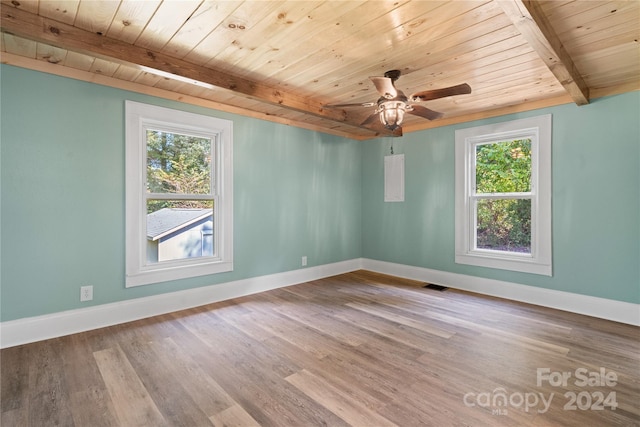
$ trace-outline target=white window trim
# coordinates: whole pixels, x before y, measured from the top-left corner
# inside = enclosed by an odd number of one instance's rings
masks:
[[[552,121],[551,114],[529,118],[458,130],[455,133],[455,263],[552,276],[552,263],[551,146]],[[521,254],[475,248],[475,214],[472,195],[473,175],[475,155],[475,145],[479,143],[512,139],[520,137],[532,137],[532,166],[531,189],[532,213],[532,231],[531,254]]]
[[[233,148],[232,121],[150,105],[129,101],[125,101],[126,129],[126,266],[126,275],[125,286],[129,287],[219,273],[233,271],[233,167],[232,154]],[[214,158],[215,185],[212,189],[214,203],[214,215],[215,257],[206,257],[146,264],[146,129],[149,125],[164,130],[170,130],[177,133],[190,133],[210,137],[215,140]]]

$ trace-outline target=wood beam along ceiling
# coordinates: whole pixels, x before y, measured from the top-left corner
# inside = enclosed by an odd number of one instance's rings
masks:
[[[49,44],[59,48],[82,53],[137,68],[156,75],[207,88],[218,88],[277,106],[360,128],[359,122],[343,110],[323,109],[322,104],[310,99],[222,71],[188,62],[161,52],[133,45],[117,40],[61,22],[46,18],[15,8],[9,9],[3,8],[1,16],[2,31],[35,41]],[[379,129],[370,129],[373,134],[382,133],[392,135],[392,132]]]
[[[504,12],[512,21],[515,26],[570,95],[577,105],[584,105],[589,103],[589,89],[578,71],[576,66],[553,30],[537,1],[525,0],[496,0]]]

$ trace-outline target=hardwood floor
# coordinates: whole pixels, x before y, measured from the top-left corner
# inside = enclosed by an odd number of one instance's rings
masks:
[[[640,425],[640,331],[637,327],[449,289],[443,292],[422,288],[419,283],[366,272],[355,272],[221,303],[98,330],[1,350],[1,426],[316,426],[595,426]]]

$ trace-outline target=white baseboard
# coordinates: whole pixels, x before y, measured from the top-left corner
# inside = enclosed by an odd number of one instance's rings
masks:
[[[361,259],[355,259],[325,265],[317,266],[208,286],[95,306],[9,321],[0,323],[0,349],[114,325],[239,297],[315,280],[361,269]]]
[[[0,323],[0,349],[114,325],[239,297],[306,282],[362,269],[405,278],[422,281],[477,293],[499,297],[620,322],[640,327],[640,305],[607,299],[477,277],[412,266],[368,259],[355,259],[335,263],[197,288],[56,313],[9,321]]]
[[[608,299],[543,288],[484,278],[406,265],[368,259],[362,259],[362,269],[405,278],[423,281],[430,283],[473,292],[547,307],[614,321],[636,326],[640,326],[640,304],[636,304]]]

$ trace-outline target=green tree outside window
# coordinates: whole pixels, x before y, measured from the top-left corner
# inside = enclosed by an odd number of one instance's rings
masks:
[[[518,194],[531,192],[531,139],[523,139],[476,145],[476,161],[475,192],[478,197],[477,204],[477,240],[476,244],[477,248],[531,253],[531,197],[513,197]],[[481,197],[485,195],[494,197]]]

